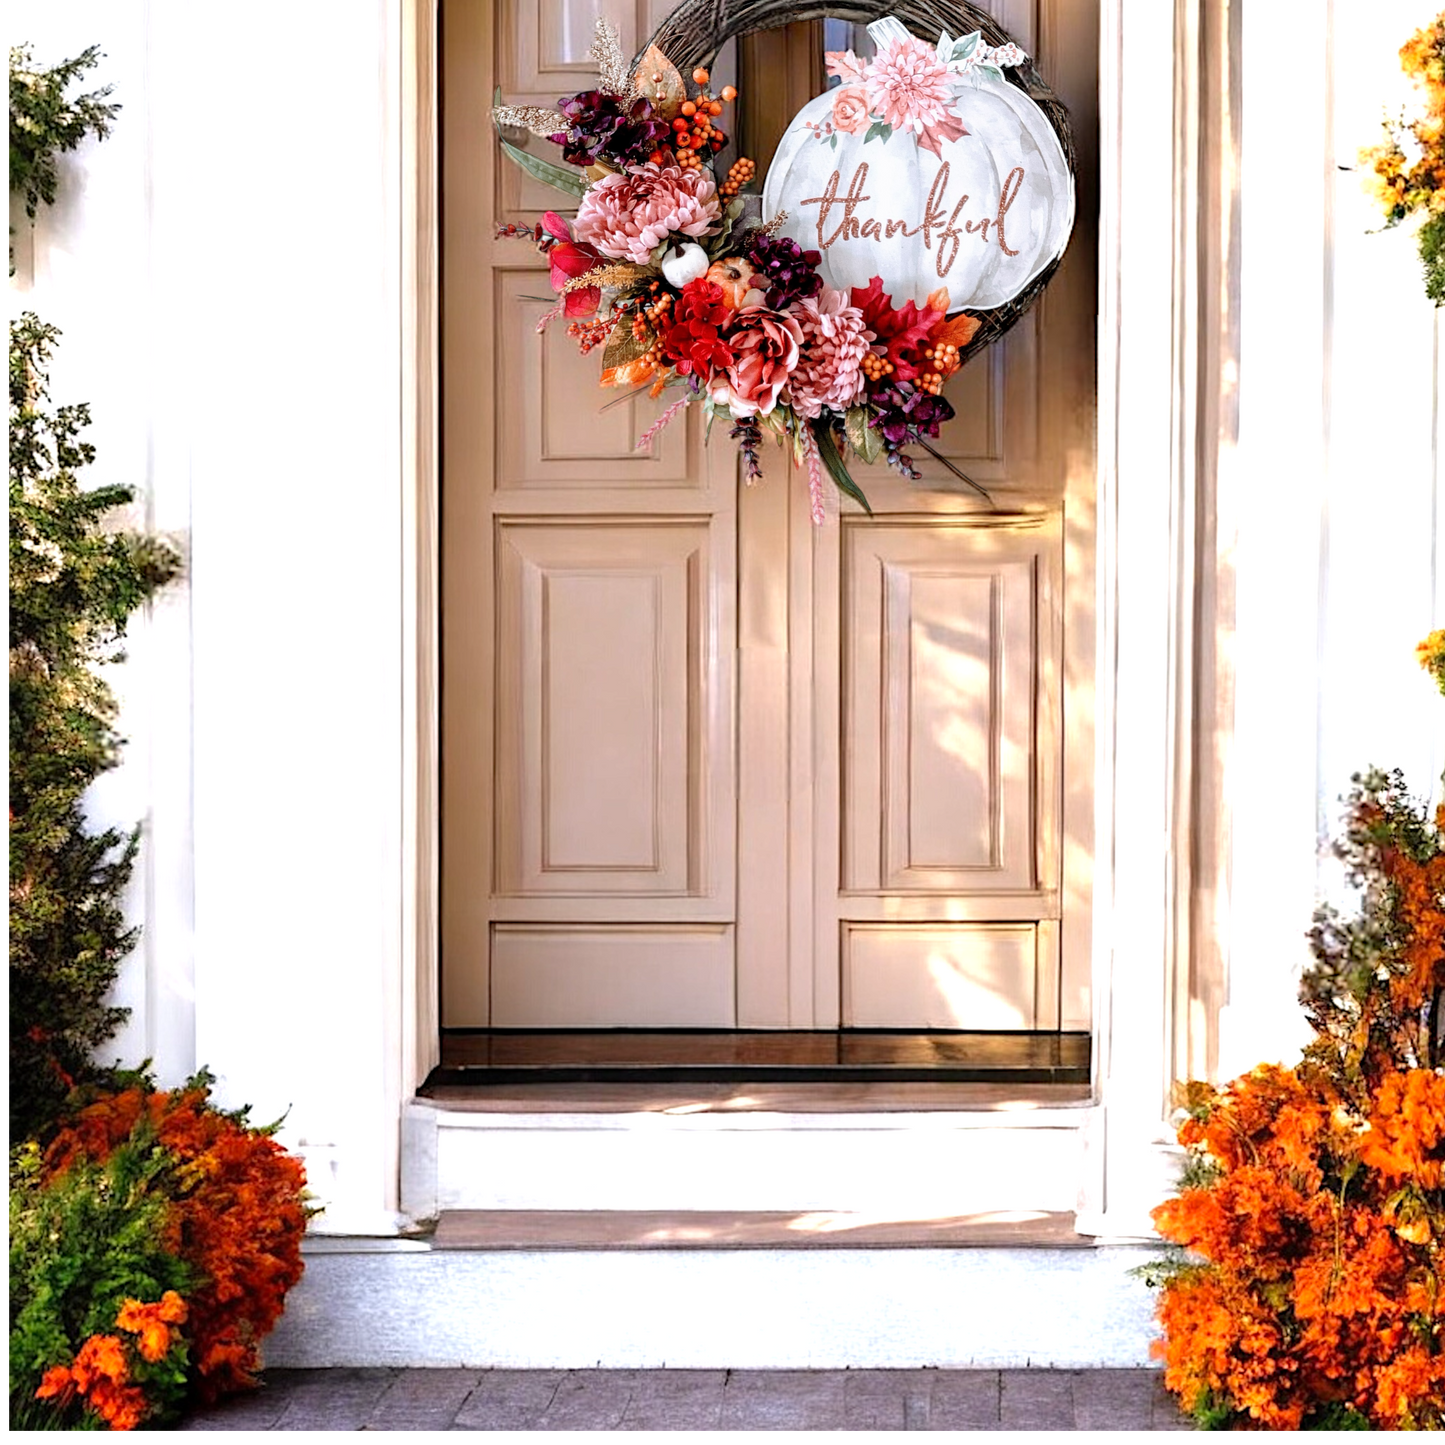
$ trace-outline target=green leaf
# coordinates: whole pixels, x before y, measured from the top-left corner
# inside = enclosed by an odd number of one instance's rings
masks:
[[[877,138],[886,141],[891,137],[892,127],[886,122],[878,120],[871,125],[865,136],[864,144]]]
[[[954,61],[964,60],[973,53],[981,37],[981,32],[977,31],[960,38],[955,42],[949,60]]]
[[[858,405],[848,409],[845,419],[845,432],[849,445],[865,464],[874,464],[882,454],[882,439],[877,432],[869,423],[869,414],[866,406]]]
[[[726,254],[726,248],[736,222],[744,214],[745,204],[741,197],[735,197],[728,205],[723,213],[722,221],[718,231],[703,239],[702,243],[710,259],[716,259]]]
[[[825,420],[812,425],[820,457],[839,491],[858,503],[867,515],[872,516],[872,511],[865,495],[848,473],[834,441],[831,428]]]
[[[587,190],[589,183],[585,174],[574,168],[554,165],[517,148],[502,138],[499,142],[504,153],[521,169],[543,183],[580,199]]]
[[[975,68],[978,73],[985,74],[999,81],[1003,81],[1005,77],[1002,70],[998,67],[990,64],[980,64]]]
[[[830,134],[828,138],[831,150],[836,151],[837,145],[837,134],[836,131]]]

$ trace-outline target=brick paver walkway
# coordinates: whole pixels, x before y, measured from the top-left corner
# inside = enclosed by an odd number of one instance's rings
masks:
[[[190,1416],[181,1428],[192,1430],[827,1430],[1173,1430],[1189,1428],[1153,1370],[619,1370],[335,1369],[267,1371],[262,1390]]]

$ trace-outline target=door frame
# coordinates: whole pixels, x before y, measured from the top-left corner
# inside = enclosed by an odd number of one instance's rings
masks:
[[[1203,1062],[1186,1017],[1207,994],[1195,964],[1206,954],[1192,912],[1191,858],[1208,864],[1208,840],[1227,832],[1228,804],[1200,772],[1230,741],[1232,721],[1221,714],[1196,736],[1193,698],[1222,679],[1225,664],[1199,643],[1215,629],[1213,557],[1201,560],[1195,519],[1211,496],[1208,448],[1217,418],[1200,414],[1199,364],[1214,357],[1217,315],[1230,287],[1229,267],[1200,243],[1228,227],[1228,191],[1214,184],[1238,145],[1228,131],[1200,141],[1239,61],[1228,21],[1232,0],[1101,0],[1096,621],[1094,636],[1094,873],[1090,963],[1097,1106],[1080,1193],[1081,1228],[1104,1234],[1148,1232],[1147,1208],[1161,1196],[1173,1138],[1167,1124],[1171,1081]],[[400,175],[396,221],[397,385],[406,441],[399,467],[399,520],[404,558],[402,703],[406,725],[398,782],[406,830],[395,1032],[385,1047],[399,1061],[403,1096],[418,1088],[439,1059],[438,956],[438,400],[437,41],[440,0],[397,0],[397,49],[391,85],[397,108],[386,138]],[[1123,190],[1124,175],[1169,177],[1169,184]],[[1217,204],[1200,216],[1201,174]]]

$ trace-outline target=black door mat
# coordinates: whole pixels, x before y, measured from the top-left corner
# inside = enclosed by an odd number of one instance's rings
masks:
[[[441,1061],[421,1092],[443,1085],[596,1082],[928,1082],[1089,1083],[1090,1036],[1083,1032],[727,1031],[672,1030],[610,1031],[489,1031],[451,1031],[442,1036]]]

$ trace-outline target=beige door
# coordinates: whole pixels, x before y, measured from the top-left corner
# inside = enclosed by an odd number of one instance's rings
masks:
[[[1043,304],[950,384],[958,412],[939,449],[995,495],[992,513],[921,454],[926,481],[910,485],[883,468],[859,476],[876,510],[872,522],[849,505],[815,528],[803,484],[776,452],[762,484],[740,488],[733,445],[689,408],[643,452],[635,444],[665,403],[612,400],[560,324],[535,332],[548,303],[546,275],[526,243],[491,239],[498,222],[529,223],[564,200],[498,160],[487,110],[496,85],[515,103],[549,104],[589,82],[585,57],[599,5],[633,50],[673,1],[448,0],[443,9],[443,1022],[449,1028],[1085,1028],[1091,747],[1087,702],[1092,583],[1092,237],[1086,220]],[[1089,218],[1096,17],[1065,0],[998,0],[994,12],[1051,75],[1081,131],[1081,216]],[[750,40],[741,57],[755,133],[793,112],[821,71],[822,25]]]

